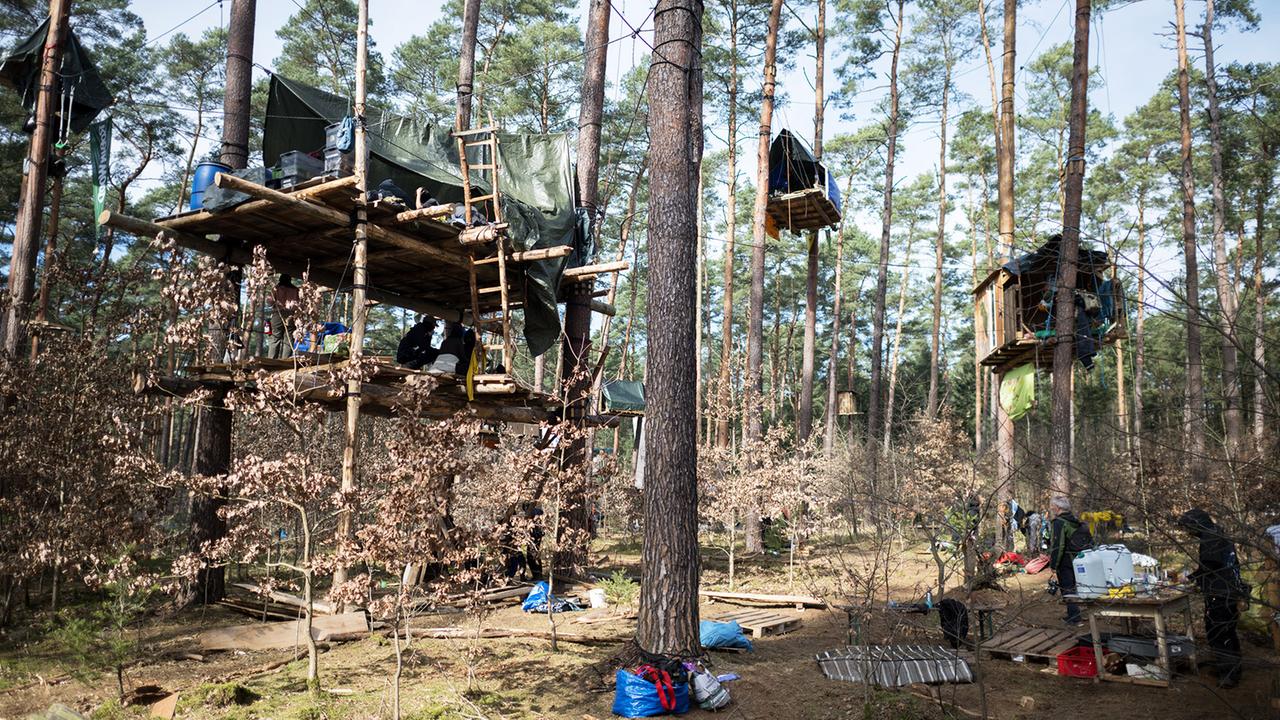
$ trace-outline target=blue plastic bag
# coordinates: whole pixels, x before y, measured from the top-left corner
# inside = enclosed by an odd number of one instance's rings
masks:
[[[550,594],[548,584],[544,581],[539,581],[530,591],[522,605],[522,611],[527,612],[546,612],[548,600],[552,605],[552,613],[582,610],[577,604]]]
[[[735,621],[722,622],[703,620],[700,623],[700,639],[702,647],[713,648],[742,648],[753,652],[753,645],[743,632],[739,623]]]
[[[616,690],[612,713],[629,718],[650,717],[669,713],[662,706],[657,687],[654,683],[627,670],[621,669],[615,673]],[[683,714],[689,710],[689,690],[687,682],[673,685],[675,700],[675,707],[671,714]]]

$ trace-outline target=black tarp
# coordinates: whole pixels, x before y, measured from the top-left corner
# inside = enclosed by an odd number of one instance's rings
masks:
[[[782,129],[774,139],[769,149],[769,193],[774,194],[781,194],[813,188],[825,188],[828,197],[834,205],[837,212],[841,211],[841,197],[836,180],[821,162],[817,161],[809,148],[787,129]]]
[[[499,133],[499,183],[503,198],[503,220],[510,225],[509,236],[519,251],[572,244],[576,252],[569,257],[542,261],[529,265],[524,313],[526,342],[532,355],[540,355],[555,344],[561,330],[555,295],[564,268],[581,263],[590,255],[575,208],[574,179],[568,136],[561,134],[540,135]],[[462,186],[456,141],[449,128],[369,106],[367,112],[370,151],[369,183],[372,188],[387,178],[412,194],[418,186],[441,202],[462,202]],[[324,147],[324,128],[347,117],[352,111],[349,100],[272,74],[263,135],[263,152],[266,163],[276,163],[280,154],[292,150],[311,152]],[[472,187],[489,188],[477,172],[472,179]],[[472,162],[491,161],[469,155]]]
[[[91,58],[81,45],[73,30],[68,28],[68,41],[63,51],[59,73],[64,85],[61,91],[69,93],[74,91],[70,124],[71,132],[82,133],[99,113],[114,102],[111,94],[102,81]],[[17,45],[0,64],[0,83],[18,92],[24,108],[31,112],[36,103],[43,48],[47,37],[49,20],[46,18],[33,34]]]

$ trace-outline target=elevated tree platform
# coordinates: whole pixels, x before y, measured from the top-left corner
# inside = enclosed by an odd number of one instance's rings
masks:
[[[822,188],[816,187],[770,196],[765,208],[778,227],[790,229],[794,232],[830,227],[838,224],[841,216],[835,204]]]
[[[564,406],[558,397],[534,391],[514,377],[506,374],[479,375],[474,378],[474,400],[468,400],[465,377],[453,374],[435,374],[396,365],[391,358],[383,356],[365,356],[369,374],[361,388],[362,412],[385,416],[408,413],[424,418],[442,419],[453,417],[461,412],[487,421],[528,423],[557,422]],[[184,375],[163,377],[135,376],[134,392],[184,397],[202,388],[257,391],[260,383],[288,383],[273,386],[273,395],[292,388],[296,401],[318,403],[335,412],[345,411],[345,382],[340,378],[350,367],[350,360],[321,355],[285,360],[254,358],[242,363],[188,366]],[[611,416],[588,417],[589,424],[599,426],[615,425],[618,418]],[[414,386],[431,385],[425,398]]]

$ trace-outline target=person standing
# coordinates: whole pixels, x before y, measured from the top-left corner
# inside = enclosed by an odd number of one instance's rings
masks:
[[[285,359],[292,356],[293,347],[292,328],[292,319],[297,309],[300,297],[298,288],[293,285],[291,275],[281,274],[272,295],[271,332],[271,341],[269,349],[269,357],[275,359]]]
[[[1235,545],[1204,510],[1195,507],[1178,518],[1177,525],[1198,540],[1198,568],[1188,575],[1188,579],[1195,582],[1204,597],[1205,626],[1208,643],[1215,655],[1215,664],[1221,688],[1235,688],[1239,683],[1242,672],[1241,647],[1237,632],[1240,600],[1248,597],[1248,589],[1242,580]]]
[[[1077,589],[1073,563],[1076,554],[1092,545],[1092,538],[1087,528],[1073,515],[1070,501],[1064,497],[1054,497],[1050,503],[1050,512],[1053,517],[1050,534],[1050,566],[1055,574],[1058,587],[1064,598],[1075,596]],[[1078,625],[1082,624],[1079,604],[1067,601],[1064,622],[1069,625]]]

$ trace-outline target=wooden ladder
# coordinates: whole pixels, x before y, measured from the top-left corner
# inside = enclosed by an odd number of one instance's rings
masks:
[[[515,348],[512,339],[510,290],[507,265],[510,250],[502,215],[499,182],[499,140],[495,129],[492,125],[476,129],[455,131],[458,144],[464,207],[464,216],[467,228],[461,236],[465,243],[468,237],[479,237],[471,242],[469,272],[472,313],[482,357],[487,359],[488,351],[500,349],[503,368],[508,375],[513,372]],[[478,268],[490,264],[497,264],[498,284],[492,287],[480,287]],[[481,298],[495,293],[499,295],[499,309],[481,313]],[[470,233],[474,219],[482,217],[489,224],[490,233]],[[473,187],[473,171],[488,184],[488,191]],[[468,159],[468,151],[479,153],[479,162],[473,163]],[[494,242],[496,253],[488,256],[486,250],[490,241]],[[487,340],[486,336],[500,337],[501,341]],[[479,373],[487,373],[487,368],[481,367]]]

